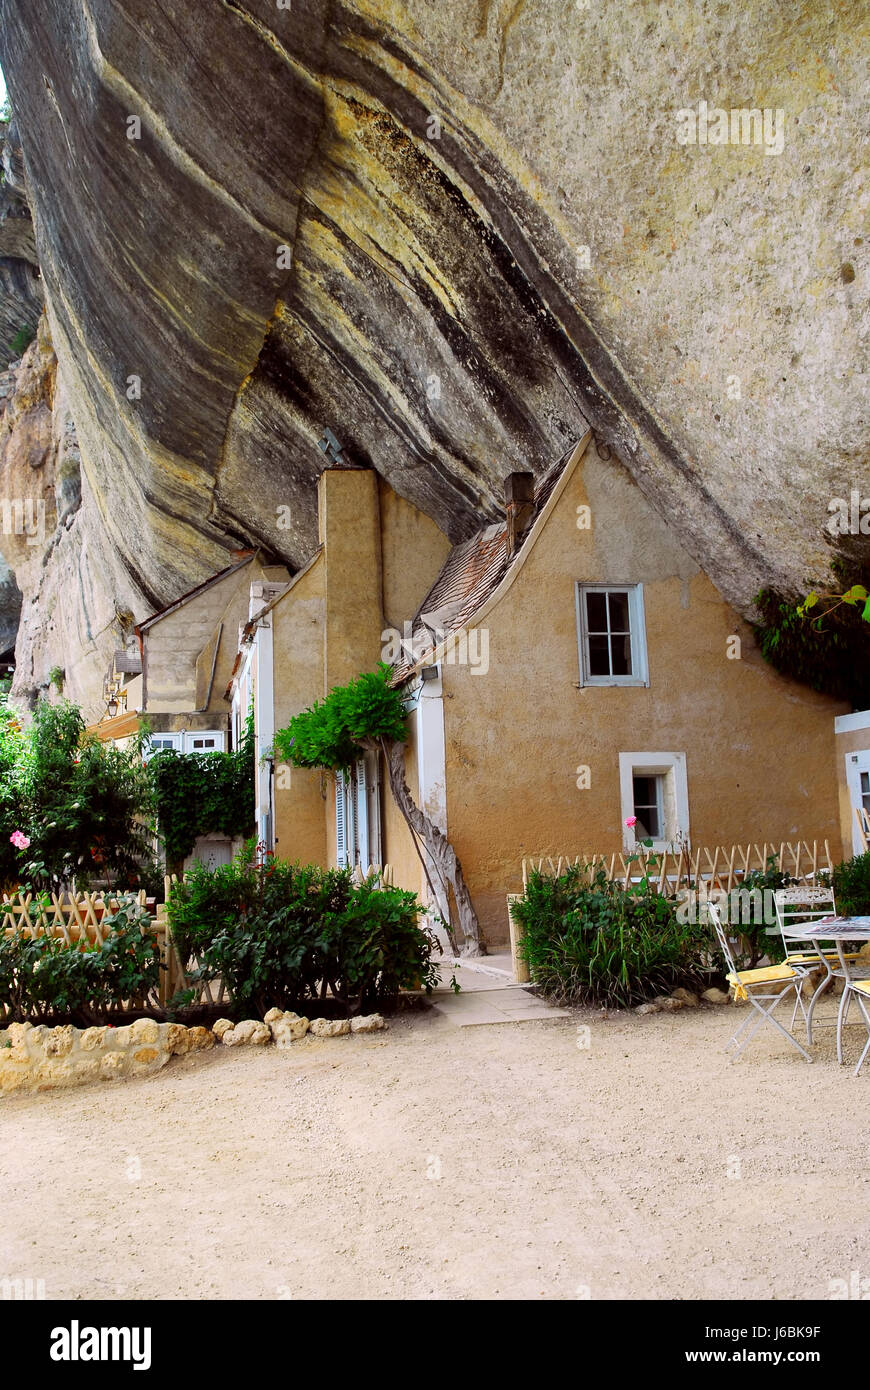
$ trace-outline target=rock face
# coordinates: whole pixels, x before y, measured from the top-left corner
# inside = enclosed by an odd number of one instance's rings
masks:
[[[13,341],[23,329],[29,338],[34,334],[42,309],[42,287],[37,258],[33,226],[27,195],[22,151],[15,124],[0,121],[0,169],[2,176],[0,183],[0,362],[5,362],[13,353]]]
[[[140,618],[221,567],[237,544],[259,542],[296,567],[317,544],[313,483],[323,462],[315,443],[329,425],[353,461],[373,466],[457,540],[499,511],[503,476],[520,467],[542,472],[589,422],[729,598],[746,614],[762,582],[794,590],[825,577],[834,551],[827,506],[866,478],[867,187],[855,167],[868,135],[864,7],[721,5],[715,0],[570,5],[561,0],[382,0],[204,1],[4,0],[0,53],[21,132],[52,341],[81,457],[81,505],[71,526],[72,548],[52,547],[38,580],[23,581],[25,639],[16,688],[33,692],[54,660],[47,610],[76,556],[82,569],[61,621],[74,672],[66,693],[90,700],[85,651],[108,653],[127,614]],[[724,107],[781,110],[782,145],[679,144],[677,108]],[[860,535],[837,542],[844,553],[868,543]]]

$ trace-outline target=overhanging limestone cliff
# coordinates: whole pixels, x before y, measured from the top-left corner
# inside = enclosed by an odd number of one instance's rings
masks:
[[[220,567],[238,543],[262,542],[293,566],[303,563],[315,545],[314,480],[322,461],[314,446],[324,424],[458,540],[499,508],[501,478],[516,468],[542,472],[590,422],[725,593],[746,613],[761,582],[796,588],[825,574],[832,552],[826,505],[866,477],[864,346],[867,320],[864,186],[855,171],[867,133],[867,6],[822,15],[812,3],[731,7],[694,0],[584,6],[517,0],[295,1],[288,11],[267,0],[41,0],[2,0],[0,53],[21,127],[50,327],[81,451],[82,499],[66,551],[50,554],[30,606],[76,546],[89,567],[89,641],[111,647],[114,610],[142,615]],[[758,105],[784,111],[784,148],[682,146],[676,142],[674,112],[703,98],[724,107]],[[24,681],[39,683],[51,656],[40,638]],[[63,628],[82,627],[71,598]]]

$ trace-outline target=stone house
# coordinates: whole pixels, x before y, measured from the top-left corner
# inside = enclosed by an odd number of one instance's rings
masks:
[[[115,652],[104,683],[108,715],[90,729],[98,738],[124,745],[136,732],[141,718],[147,718],[152,733],[147,757],[166,748],[182,753],[228,751],[237,744],[241,729],[231,727],[230,706],[224,694],[238,647],[240,628],[247,619],[251,588],[290,578],[284,566],[268,567],[259,554],[249,553],[137,625],[127,649]],[[228,862],[235,847],[226,836],[200,836],[192,856],[214,865]]]
[[[487,944],[499,947],[509,937],[505,895],[521,888],[521,861],[525,855],[623,851],[645,836],[661,847],[807,839],[829,840],[836,856],[843,834],[836,772],[834,719],[846,706],[783,678],[762,660],[751,627],[732,610],[619,463],[601,458],[590,432],[535,485],[531,473],[507,478],[505,517],[454,546],[436,525],[369,470],[332,468],[319,478],[319,548],[294,579],[251,593],[248,619],[227,691],[236,724],[253,695],[261,766],[257,779],[261,836],[283,858],[323,863],[390,863],[397,882],[431,897],[419,855],[374,757],[360,760],[348,779],[269,763],[274,732],[318,698],[384,659],[392,663],[408,709],[407,779],[413,795],[459,853]]]

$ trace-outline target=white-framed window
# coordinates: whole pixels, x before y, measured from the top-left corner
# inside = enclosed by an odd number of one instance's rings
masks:
[[[336,834],[337,862],[340,867],[353,867],[358,864],[365,873],[372,866],[382,866],[379,763],[375,753],[369,753],[357,760],[349,771],[336,773]]]
[[[648,684],[648,671],[642,584],[614,585],[577,582],[576,591],[580,676],[582,685],[614,685],[643,686]]]
[[[182,733],[152,733],[143,755],[146,761],[158,753],[168,749],[180,752],[182,751]]]
[[[203,731],[193,730],[184,732],[183,739],[183,749],[184,753],[203,752],[224,752],[224,734],[220,731]]]
[[[645,752],[627,752],[619,754],[621,806],[624,844],[627,849],[633,849],[641,842],[651,838],[655,850],[667,850],[689,845],[689,811],[686,757],[685,753]],[[625,824],[630,818],[637,822],[632,827]]]

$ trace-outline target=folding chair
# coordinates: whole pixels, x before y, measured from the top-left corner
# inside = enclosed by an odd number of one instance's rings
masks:
[[[735,988],[736,996],[748,1001],[757,1012],[758,1018],[750,1011],[726,1046],[725,1050],[736,1044],[738,1039],[748,1026],[749,1032],[732,1057],[733,1063],[763,1023],[768,1021],[797,1049],[808,1062],[812,1062],[812,1058],[791,1033],[772,1015],[775,1009],[792,990],[799,990],[808,971],[787,964],[744,971],[738,971],[729,940],[721,920],[721,907],[709,900],[706,905],[708,916],[712,920],[718,941],[728,969],[726,978]],[[775,992],[763,993],[764,987],[773,985],[782,986]]]
[[[868,1033],[868,1039],[857,1065],[853,1074],[857,1076],[870,1050],[870,1013],[867,1008],[870,1003],[870,979],[846,979],[843,990],[854,996],[866,1024]]]
[[[814,992],[811,1009],[836,977],[845,981],[851,977],[844,970],[836,947],[819,952],[806,949],[806,931],[796,936],[794,929],[798,927],[808,928],[814,921],[836,915],[835,901],[832,887],[816,886],[795,886],[774,891],[774,901],[777,921],[786,952],[785,963],[810,972],[819,966],[826,970],[826,977]],[[800,989],[798,989],[791,1024],[793,1029],[798,1006],[801,1010],[807,1029],[808,1044],[812,1045],[812,1015],[806,1011]],[[843,961],[856,961],[862,959],[860,952],[843,952]],[[849,1001],[845,998],[842,1002],[847,1012]],[[819,939],[824,940],[823,932]],[[803,950],[794,948],[804,946]]]

